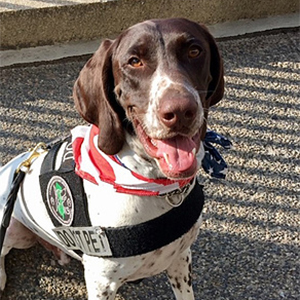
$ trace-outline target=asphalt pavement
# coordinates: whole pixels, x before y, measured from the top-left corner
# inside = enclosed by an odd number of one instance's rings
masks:
[[[193,246],[193,281],[196,300],[287,300],[300,299],[299,231],[300,181],[300,108],[299,89],[300,71],[299,32],[286,31],[218,41],[224,59],[226,79],[226,93],[223,101],[210,111],[209,125],[212,129],[230,138],[234,145],[234,149],[222,152],[230,167],[226,180],[211,179],[202,172],[199,177],[205,183],[206,201],[204,212],[204,220],[200,234]],[[70,60],[2,69],[0,81],[1,96],[0,103],[0,162],[4,163],[19,153],[41,141],[50,141],[78,124],[83,122],[75,110],[71,95],[74,82],[87,57]],[[58,266],[51,254],[39,246],[26,250],[12,250],[6,259],[7,286],[1,300],[86,300],[86,291],[81,264],[73,259],[67,267]],[[119,291],[117,300],[150,300],[175,299],[165,277],[165,273],[145,280],[136,285],[126,284]]]

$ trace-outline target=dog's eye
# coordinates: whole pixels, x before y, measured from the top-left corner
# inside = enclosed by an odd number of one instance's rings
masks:
[[[143,65],[142,61],[138,58],[137,57],[133,57],[129,59],[129,63],[132,67],[137,68],[143,66]]]
[[[188,57],[193,59],[199,57],[201,53],[201,48],[197,46],[194,45],[190,47],[188,53]]]

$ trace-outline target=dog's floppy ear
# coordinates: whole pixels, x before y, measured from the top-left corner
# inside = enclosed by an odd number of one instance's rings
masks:
[[[211,54],[210,71],[212,78],[208,88],[208,92],[206,98],[209,102],[209,106],[212,106],[219,102],[222,98],[224,93],[224,77],[223,62],[220,55],[217,44],[216,44],[215,40],[206,28],[203,26],[205,28],[208,42],[209,42],[210,50]]]
[[[206,101],[203,103],[204,109],[204,122],[202,126],[201,133],[201,139],[204,140],[205,138],[207,127],[207,123],[208,113],[209,107],[214,105],[219,102],[222,98],[224,93],[224,79],[223,62],[220,55],[219,51],[214,38],[209,32],[206,26],[200,23],[201,30],[204,34],[209,45],[210,51],[210,70],[211,80],[209,84],[206,97]]]
[[[99,48],[82,69],[78,78],[75,83],[73,90],[73,97],[75,101],[75,106],[83,118],[90,123],[96,125],[99,129],[99,134],[98,147],[105,153],[111,155],[115,154],[121,150],[125,139],[122,123],[123,110],[115,98],[114,89],[114,80],[112,66],[112,58],[114,46],[114,42],[110,40],[104,40]]]

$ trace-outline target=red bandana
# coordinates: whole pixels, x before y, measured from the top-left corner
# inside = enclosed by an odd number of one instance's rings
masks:
[[[191,180],[191,178],[182,180],[158,179],[153,179],[144,177],[139,174],[128,169],[121,161],[117,155],[112,156],[104,154],[98,147],[98,137],[99,129],[93,125],[91,126],[78,126],[72,130],[72,136],[74,157],[76,165],[76,172],[79,176],[96,184],[102,181],[113,185],[117,192],[137,195],[152,196],[163,195],[182,188],[188,184]]]

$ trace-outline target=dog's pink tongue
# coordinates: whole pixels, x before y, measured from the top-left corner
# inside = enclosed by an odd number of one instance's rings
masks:
[[[162,140],[156,140],[156,147],[158,148],[157,153],[158,158],[160,158],[160,165],[162,169],[168,172],[177,173],[183,172],[191,168],[194,164],[196,159],[195,157],[196,145],[192,139],[187,137],[179,136],[170,139]]]

